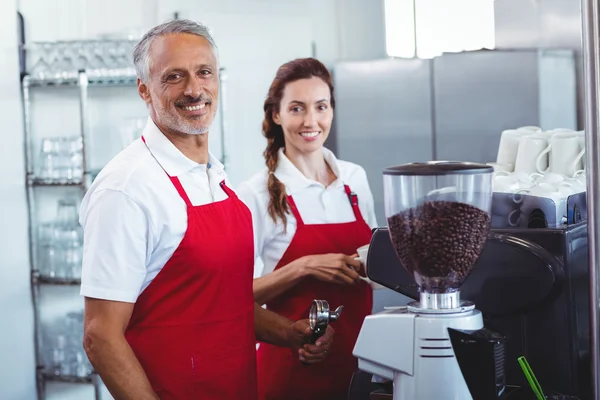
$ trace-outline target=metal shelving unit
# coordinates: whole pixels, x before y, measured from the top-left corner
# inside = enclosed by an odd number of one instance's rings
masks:
[[[88,88],[96,86],[100,87],[117,86],[132,86],[136,84],[137,77],[133,76],[108,77],[104,75],[100,76],[82,70],[77,73],[77,78],[61,79],[36,79],[29,75],[25,75],[22,80],[22,91],[26,171],[26,184],[28,208],[29,225],[31,285],[31,292],[34,311],[34,335],[37,370],[36,375],[36,382],[38,399],[42,400],[46,398],[46,382],[57,382],[79,384],[92,384],[94,387],[95,399],[101,399],[101,381],[96,372],[84,377],[52,374],[45,367],[42,353],[40,307],[40,290],[43,285],[76,287],[81,283],[80,279],[66,279],[54,277],[44,276],[39,269],[40,262],[38,255],[38,231],[37,208],[35,190],[41,187],[75,187],[80,188],[83,194],[88,188],[96,171],[90,171],[87,154],[88,150]],[[73,87],[78,90],[79,102],[80,136],[82,143],[82,154],[83,179],[75,181],[49,181],[36,176],[34,168],[33,151],[34,136],[32,131],[31,98],[31,91],[42,87],[51,88]]]

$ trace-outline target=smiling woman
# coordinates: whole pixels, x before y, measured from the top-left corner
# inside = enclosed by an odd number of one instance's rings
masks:
[[[263,134],[269,140],[264,153],[267,168],[239,186],[239,195],[252,211],[256,253],[264,262],[264,269],[255,272],[254,295],[256,301],[289,318],[308,315],[308,307],[314,299],[327,300],[334,308],[343,305],[352,311],[335,322],[336,337],[326,360],[308,368],[290,356],[289,351],[261,343],[257,356],[259,391],[259,400],[291,399],[302,400],[345,400],[351,377],[357,366],[352,350],[363,320],[372,309],[372,288],[358,277],[365,272],[355,254],[357,249],[370,241],[372,227],[376,226],[372,196],[364,169],[356,164],[339,160],[324,145],[330,131],[334,114],[335,102],[331,77],[324,65],[315,58],[295,59],[280,67],[271,86],[264,104]]]
[[[269,173],[268,184],[270,195],[268,211],[272,219],[280,218],[284,226],[287,221],[286,214],[289,210],[285,194],[285,186],[275,177],[274,172],[278,164],[280,149],[286,147],[286,155],[291,158],[294,154],[309,153],[320,150],[329,134],[333,117],[335,102],[331,77],[325,66],[315,59],[299,59],[281,66],[271,87],[264,105],[265,117],[263,124],[263,132],[268,141],[264,154]],[[328,164],[322,161],[320,174],[327,183],[331,182],[333,174]]]

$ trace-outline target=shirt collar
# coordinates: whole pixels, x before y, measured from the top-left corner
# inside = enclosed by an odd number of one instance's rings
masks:
[[[161,132],[152,119],[149,116],[147,123],[143,131],[143,135],[148,148],[157,161],[169,176],[178,176],[188,172],[201,165],[188,158]],[[209,167],[221,171],[224,169],[223,164],[209,152]]]
[[[313,185],[323,186],[322,184],[313,180],[307,178],[286,156],[284,152],[284,148],[280,148],[278,152],[278,163],[274,173],[275,177],[285,185],[287,194],[291,195]],[[323,147],[322,150],[325,160],[330,167],[337,178],[337,179],[328,186],[332,187],[344,186],[340,173],[339,163],[332,151]]]

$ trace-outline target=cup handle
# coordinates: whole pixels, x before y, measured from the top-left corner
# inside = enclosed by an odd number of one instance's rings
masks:
[[[512,172],[506,171],[495,171],[494,174],[496,176],[508,176],[512,174]]]
[[[370,283],[371,282],[369,278],[368,277],[364,277],[360,275],[359,274],[359,279],[360,279],[368,283]],[[359,261],[360,261],[360,257],[355,257],[354,260]],[[361,264],[362,266],[362,261]],[[364,269],[364,264],[363,267]]]
[[[519,204],[523,202],[523,198],[522,194],[525,194],[530,192],[530,190],[528,189],[520,189],[513,194],[513,202],[517,204]],[[518,201],[517,199],[516,195],[519,195]]]
[[[529,175],[529,177],[533,179],[540,178],[544,176],[542,173],[539,173],[535,172]]]
[[[543,174],[549,171],[550,169],[550,165],[544,170],[542,170],[540,166],[540,162],[543,156],[550,152],[552,145],[553,144],[550,144],[537,156],[536,161],[536,168],[539,173]]]
[[[512,221],[512,218],[515,214],[520,213],[520,209],[517,209],[508,214],[508,222],[511,227],[516,227],[519,223],[519,218],[518,216],[515,222]]]
[[[371,284],[372,283],[370,279],[368,277],[364,277],[361,275],[359,275],[359,279],[360,279],[366,282],[367,283]],[[360,257],[355,257],[354,260],[359,261],[360,261]],[[362,266],[362,261],[361,264]],[[364,264],[363,267],[364,269]]]
[[[576,157],[573,163],[574,168],[575,168],[584,155],[585,153],[585,149],[586,148],[582,149]]]

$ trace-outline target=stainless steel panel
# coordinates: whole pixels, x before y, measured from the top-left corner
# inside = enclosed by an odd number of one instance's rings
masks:
[[[600,196],[598,179],[600,172],[599,141],[598,132],[600,123],[598,109],[599,105],[600,85],[600,8],[598,0],[581,0],[582,9],[585,83],[585,118],[586,144],[588,227],[589,255],[590,322],[590,357],[592,376],[593,400],[600,400],[600,322],[599,295],[600,287],[599,277],[600,219],[598,203]]]
[[[495,161],[501,130],[522,126],[539,124],[538,99],[538,65],[536,52],[522,51],[509,52],[491,51],[450,54],[434,59],[434,93],[435,124],[437,159],[482,162]]]
[[[540,2],[540,25],[542,34],[541,48],[568,48],[580,50],[581,46],[582,29],[581,22],[581,10],[579,1],[567,0],[544,0]]]
[[[494,10],[495,16],[496,49],[515,49],[558,48],[571,49],[575,51],[577,86],[577,104],[579,105],[577,115],[579,128],[583,130],[584,117],[583,113],[584,103],[584,90],[582,50],[581,41],[581,6],[579,2],[574,0],[495,0]]]
[[[494,5],[496,44],[496,48],[535,48],[539,45],[542,35],[541,31],[540,10],[539,0],[495,0]]]
[[[494,5],[495,19],[496,45],[497,49],[508,48],[560,48],[581,49],[581,37],[580,6],[579,2],[571,0],[496,0]]]
[[[577,99],[576,66],[575,54],[573,50],[555,50],[545,49],[538,51],[539,108],[540,127],[544,129],[565,128],[578,129],[577,117]]]
[[[337,154],[339,158],[359,164],[365,168],[373,194],[378,223],[385,226],[383,203],[382,171],[386,166],[410,162],[429,160],[433,158],[432,151],[433,146],[431,112],[431,88],[430,61],[414,59],[387,59],[367,62],[344,62],[336,64],[333,69],[336,95],[336,134]]]

